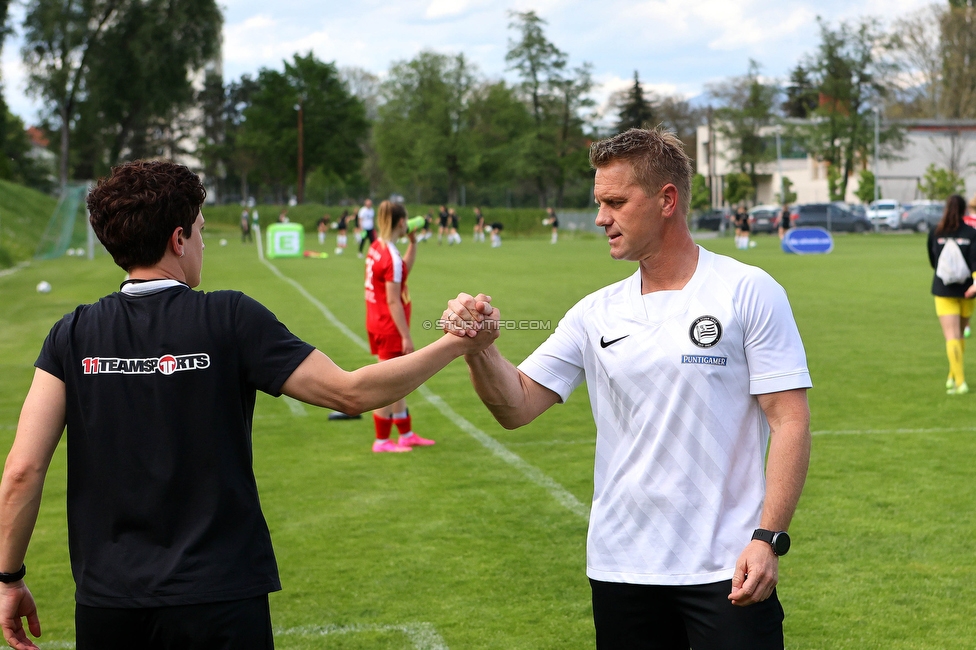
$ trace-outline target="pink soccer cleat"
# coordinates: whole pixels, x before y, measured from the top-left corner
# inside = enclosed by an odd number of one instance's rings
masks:
[[[431,446],[436,444],[434,440],[423,438],[412,432],[406,435],[400,434],[398,441],[398,445],[406,447]]]
[[[409,446],[404,446],[387,439],[375,440],[372,446],[372,451],[376,453],[389,452],[399,453],[400,452],[409,452],[413,449]]]

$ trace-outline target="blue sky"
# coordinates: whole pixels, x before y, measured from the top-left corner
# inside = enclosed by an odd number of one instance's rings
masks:
[[[834,22],[870,15],[888,21],[925,6],[928,0],[628,0],[377,0],[327,1],[293,0],[224,0],[223,63],[226,80],[267,67],[277,68],[294,53],[313,51],[318,58],[346,66],[357,66],[382,75],[393,61],[408,59],[425,48],[447,53],[463,52],[487,77],[512,77],[505,69],[504,58],[510,36],[508,11],[534,10],[548,22],[547,37],[569,55],[571,66],[588,61],[594,65],[595,97],[601,104],[610,92],[627,85],[636,69],[650,89],[689,96],[699,94],[707,83],[745,72],[750,58],[759,61],[767,77],[785,77],[798,60],[815,49],[818,41],[817,15]],[[29,96],[20,55],[20,42],[17,36],[8,39],[1,59],[6,99],[12,110],[30,123],[36,120],[39,104]],[[22,8],[12,8],[15,22],[23,12]]]

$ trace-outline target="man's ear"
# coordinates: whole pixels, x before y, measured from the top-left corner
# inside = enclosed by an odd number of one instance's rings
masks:
[[[666,183],[662,188],[660,193],[662,204],[662,216],[666,218],[672,217],[678,210],[678,191],[675,185],[671,183]]]
[[[184,242],[183,229],[181,225],[174,230],[169,239],[168,243],[169,247],[177,257],[181,257],[183,253]]]

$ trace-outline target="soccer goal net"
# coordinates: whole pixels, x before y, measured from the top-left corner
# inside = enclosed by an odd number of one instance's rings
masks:
[[[86,255],[91,249],[87,214],[84,204],[84,199],[88,190],[88,183],[83,184],[69,184],[62,193],[53,213],[39,242],[34,257],[38,259],[52,259],[68,254]]]

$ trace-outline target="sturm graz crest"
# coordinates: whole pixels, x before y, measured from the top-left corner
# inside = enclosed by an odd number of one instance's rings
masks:
[[[714,317],[705,315],[698,318],[692,323],[689,334],[693,343],[699,347],[704,348],[708,348],[712,347],[718,343],[722,336],[722,324]]]

